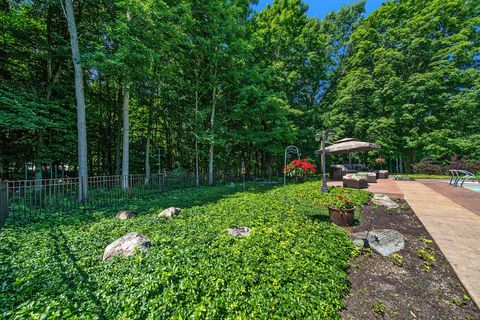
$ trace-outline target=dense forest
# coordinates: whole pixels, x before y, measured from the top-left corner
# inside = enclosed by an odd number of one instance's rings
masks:
[[[90,175],[104,175],[157,172],[160,161],[163,170],[182,170],[207,174],[213,179],[213,173],[238,171],[243,161],[250,172],[258,174],[281,169],[285,145],[297,144],[305,156],[313,157],[318,145],[313,138],[317,130],[332,129],[334,138],[355,137],[380,144],[382,148],[371,153],[367,162],[381,156],[390,162],[402,157],[409,171],[411,164],[428,157],[445,163],[454,155],[480,160],[480,4],[478,0],[388,0],[375,12],[365,16],[365,1],[361,1],[321,18],[307,16],[308,7],[300,0],[276,0],[259,13],[251,8],[258,1],[240,0],[61,0],[0,0],[0,172],[3,179],[22,177],[25,165],[36,168],[37,179],[51,164],[67,166],[72,173],[79,170],[79,152],[83,154]],[[87,145],[78,148],[78,105],[84,95]]]

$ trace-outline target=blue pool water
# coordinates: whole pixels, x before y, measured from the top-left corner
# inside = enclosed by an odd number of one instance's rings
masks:
[[[476,192],[480,192],[480,183],[476,182],[465,182],[464,185],[464,187],[472,190]]]

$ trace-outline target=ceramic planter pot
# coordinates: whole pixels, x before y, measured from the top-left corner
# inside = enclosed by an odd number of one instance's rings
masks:
[[[353,224],[354,219],[355,207],[348,209],[337,209],[328,207],[329,212],[331,221],[335,224],[339,226],[349,226]]]

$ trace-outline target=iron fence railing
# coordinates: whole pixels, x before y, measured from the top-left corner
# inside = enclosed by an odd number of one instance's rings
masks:
[[[3,227],[5,223],[8,216],[8,183],[5,181],[0,181],[0,229]]]
[[[0,229],[8,218],[15,223],[20,224],[48,216],[71,210],[82,209],[98,209],[116,204],[124,203],[130,199],[144,197],[162,193],[168,191],[196,186],[197,180],[194,174],[188,173],[180,174],[156,174],[148,176],[141,174],[137,174],[126,176],[94,176],[86,178],[67,178],[32,180],[0,181]],[[243,181],[243,176],[239,174],[221,174],[214,177],[215,184],[220,184]],[[208,185],[208,176],[201,175],[198,180],[200,185]],[[252,178],[247,180],[256,180]]]

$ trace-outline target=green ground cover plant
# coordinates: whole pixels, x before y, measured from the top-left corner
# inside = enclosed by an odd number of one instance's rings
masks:
[[[288,198],[287,213],[284,212],[282,187],[269,190],[252,188],[246,192],[240,192],[241,187],[208,187],[173,191],[158,197],[134,202],[129,208],[140,213],[136,218],[124,221],[113,218],[117,209],[89,212],[74,212],[39,222],[22,228],[8,226],[0,233],[0,317],[8,319],[127,319],[244,318],[335,319],[343,305],[342,298],[348,293],[348,275],[349,259],[355,251],[345,231],[329,222],[327,212],[323,207],[329,197],[345,194],[357,205],[368,201],[370,194],[363,191],[333,188],[329,194],[321,194],[319,182],[310,182],[299,185],[287,185]],[[106,245],[129,232],[138,232],[152,239],[152,246],[147,254],[140,253],[128,258],[114,258],[111,262],[103,263],[100,258]],[[232,238],[225,229],[233,226],[248,226],[252,230],[248,237]],[[184,208],[180,215],[170,220],[158,217],[160,210],[170,206],[178,206]],[[313,212],[324,219],[311,219]]]

